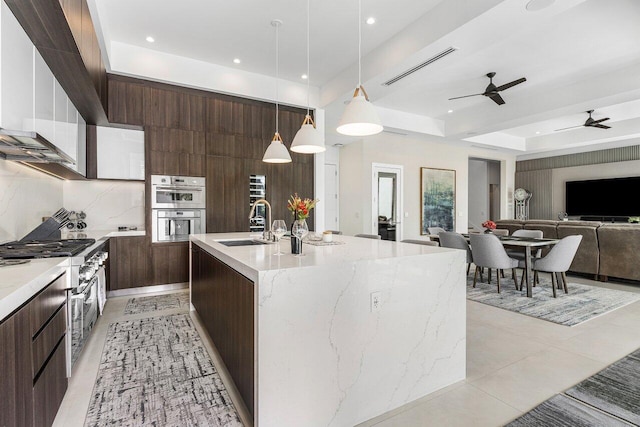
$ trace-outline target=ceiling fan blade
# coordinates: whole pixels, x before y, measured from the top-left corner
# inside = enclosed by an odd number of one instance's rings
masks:
[[[450,100],[465,98],[475,96],[484,95],[481,93],[477,94],[475,94],[462,96],[451,98],[448,99]]]
[[[497,93],[493,93],[495,94],[486,95],[493,100],[496,104],[501,105],[505,104],[505,102],[501,96]]]
[[[598,124],[603,122],[607,120],[609,120],[609,118],[602,118],[604,119],[595,120],[590,123],[590,126]]]
[[[609,126],[608,126],[600,124],[596,124],[594,125],[590,125],[590,127],[595,127],[603,129],[608,129],[611,127]]]
[[[522,83],[526,81],[526,78],[522,77],[524,78],[521,78],[497,87],[496,90],[497,91],[502,91],[510,88],[514,86]]]
[[[585,125],[579,125],[577,126],[573,126],[559,129],[553,130],[556,131],[561,131],[571,129],[582,127]]]

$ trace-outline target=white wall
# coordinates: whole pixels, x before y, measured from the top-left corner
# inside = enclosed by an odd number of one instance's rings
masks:
[[[371,198],[372,162],[404,165],[404,198],[403,238],[417,238],[420,234],[420,167],[427,167],[456,170],[456,231],[467,232],[469,192],[468,182],[469,158],[473,157],[497,160],[501,161],[501,199],[505,201],[501,205],[501,217],[510,217],[511,211],[508,194],[514,187],[515,156],[510,154],[456,146],[437,140],[420,140],[391,134],[383,133],[346,145],[340,149],[340,227],[345,234],[372,233],[371,214],[372,205]]]
[[[64,203],[65,208],[70,211],[83,211],[88,215],[85,221],[87,224],[87,231],[117,231],[119,226],[135,226],[139,230],[145,230],[144,195],[145,187],[143,182],[96,180],[88,181],[65,181],[63,185]]]
[[[63,181],[27,167],[10,161],[0,160],[0,242],[18,240],[22,238],[42,222],[42,217],[50,216],[58,210],[63,207]]]
[[[594,179],[615,178],[631,176],[640,176],[640,160],[634,161],[630,161],[600,164],[553,169],[552,174],[552,212],[556,213],[561,212],[566,212],[565,201],[565,181]]]

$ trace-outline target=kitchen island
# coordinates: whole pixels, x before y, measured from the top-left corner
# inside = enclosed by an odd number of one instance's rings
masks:
[[[343,244],[316,246],[304,243],[302,257],[291,256],[288,238],[282,238],[281,247],[285,255],[275,257],[276,245],[225,246],[224,241],[250,239],[249,233],[191,234],[191,302],[219,353],[254,419],[255,426],[351,426],[401,406],[465,378],[466,364],[466,253],[458,250],[345,236],[334,237]]]

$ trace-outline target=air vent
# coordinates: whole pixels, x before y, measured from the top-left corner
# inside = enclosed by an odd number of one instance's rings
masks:
[[[482,146],[473,144],[471,147],[476,148],[492,151],[498,151],[498,149],[496,148],[486,146]]]
[[[408,76],[421,69],[435,62],[456,51],[458,49],[454,47],[450,47],[445,50],[439,53],[416,66],[383,83],[384,86],[389,86]]]
[[[383,132],[383,133],[387,133],[392,134],[403,136],[408,136],[408,133],[406,133],[398,131],[384,129]]]

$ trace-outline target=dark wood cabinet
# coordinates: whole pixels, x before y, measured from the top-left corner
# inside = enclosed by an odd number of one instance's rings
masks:
[[[109,249],[110,263],[110,272],[109,291],[140,287],[150,285],[152,280],[151,261],[151,253],[149,241],[146,236],[133,236],[131,237],[121,237],[111,238]]]
[[[205,134],[201,132],[157,127],[145,127],[145,148],[148,154],[148,163],[146,167],[147,175],[205,176]]]
[[[0,426],[13,426],[20,427],[33,425],[33,378],[31,362],[31,340],[29,307],[26,306],[0,324]]]
[[[192,302],[198,313],[207,332],[211,338],[248,409],[253,415],[254,403],[254,283],[196,245],[192,243]]]
[[[144,86],[124,81],[118,79],[110,78],[108,86],[108,114],[109,122],[119,124],[143,126],[144,124],[143,106],[144,96]]]
[[[152,253],[153,278],[152,283],[154,285],[166,284],[185,283],[189,281],[189,242],[179,242],[175,243],[159,243],[153,244],[151,249]]]
[[[51,426],[67,389],[65,336],[66,332],[66,304],[65,291],[66,275],[62,274],[10,316],[0,322],[0,401],[0,426],[31,426],[46,427]]]

